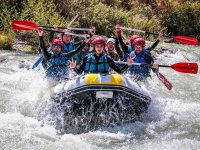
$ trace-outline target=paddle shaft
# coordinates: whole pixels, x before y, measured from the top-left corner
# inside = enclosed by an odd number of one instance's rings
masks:
[[[32,69],[36,68],[42,61],[44,58],[43,54],[41,57],[40,55],[40,58],[36,61],[32,67]],[[68,26],[68,29],[71,25],[80,14],[80,12],[78,12],[76,16],[72,19]],[[46,29],[46,28],[42,30],[49,31],[53,31],[59,33],[64,33],[64,32],[56,30]],[[43,27],[53,28],[55,27],[47,26],[40,26]],[[61,29],[66,29],[66,27],[58,27]],[[78,36],[78,34],[76,35],[77,36]],[[80,36],[81,36],[83,35],[79,35]],[[72,32],[71,34],[73,34]]]
[[[69,28],[76,19],[80,16],[80,12],[79,11],[76,15],[75,17],[74,15],[74,17],[68,25],[67,28]]]
[[[144,34],[148,34],[157,35],[158,37],[159,34],[158,33],[150,32],[142,30],[135,29],[124,27],[120,27],[121,29],[126,30],[137,32],[144,33]],[[166,35],[162,35],[165,37],[170,38],[170,36]]]
[[[131,65],[144,66],[151,66],[153,65],[139,63],[134,63]],[[128,64],[128,62],[115,61],[113,61],[117,64]]]
[[[84,34],[80,34],[70,33],[66,33],[65,34],[79,37],[84,37],[84,38],[88,35]],[[54,30],[43,28],[44,31],[48,31],[60,33],[64,33],[63,31],[55,30]]]
[[[152,65],[150,64],[146,64],[138,63],[134,63],[131,65],[143,66],[147,66],[152,67]],[[116,64],[129,64],[127,62],[115,61]],[[171,69],[171,66],[165,65],[157,65],[160,67],[170,67]]]
[[[134,63],[131,65],[141,66],[152,67],[152,65],[150,64]],[[158,65],[158,67],[160,67],[171,68],[171,66],[165,65]],[[126,62],[121,62],[115,61],[116,64],[129,64]],[[176,66],[176,68],[182,68],[182,66]],[[174,68],[172,68],[172,69],[173,69]]]
[[[184,36],[176,36],[162,35],[164,37],[171,38],[176,41],[181,43],[191,45],[196,45],[194,46],[198,45],[198,41],[197,38]],[[160,35],[157,33],[145,31],[136,29],[129,28],[123,27],[121,27],[122,29],[136,32],[140,32],[146,34],[158,35],[156,36]]]

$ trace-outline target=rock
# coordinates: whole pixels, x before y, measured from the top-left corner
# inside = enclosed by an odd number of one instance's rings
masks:
[[[1,56],[0,54],[0,63],[6,60],[8,58],[5,56]]]

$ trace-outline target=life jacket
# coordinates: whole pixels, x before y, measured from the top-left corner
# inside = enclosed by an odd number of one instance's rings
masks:
[[[107,55],[105,54],[101,55],[101,56],[98,61],[97,63],[95,56],[94,57],[94,53],[91,53],[87,58],[85,69],[85,72],[96,73],[107,73],[109,69],[109,65],[107,61]]]
[[[75,49],[75,47],[73,43],[74,42],[70,42],[68,48],[67,47],[65,43],[64,42],[62,52],[65,53],[69,52]],[[76,54],[72,57],[74,61],[76,61],[77,64],[80,63],[80,56],[78,52],[77,54]]]
[[[121,61],[125,61],[125,63],[130,55],[130,52],[131,54],[134,50],[134,49],[130,44],[128,47],[128,52],[123,54],[125,55],[121,58],[120,59]]]
[[[90,49],[86,50],[88,51],[82,52],[82,51],[79,53],[75,55],[76,64],[79,65],[84,58],[92,52],[88,50]]]
[[[134,51],[134,49],[130,44],[128,47],[128,53],[132,53],[130,52]]]
[[[135,63],[149,64],[149,62],[147,62],[146,58],[149,57],[151,57],[151,55],[149,51],[143,50],[145,51],[140,52],[142,53],[136,54],[135,51],[134,51],[129,54],[133,57],[135,57],[134,62]],[[132,73],[137,74],[144,76],[149,76],[150,72],[150,68],[147,66],[141,66],[133,65],[129,67],[129,71]]]
[[[69,47],[66,46],[66,43],[63,44],[62,52],[65,53],[69,52],[75,49],[74,45],[71,41],[69,44]]]
[[[65,74],[66,74],[66,73],[68,70],[68,59],[67,61],[66,55],[61,52],[62,53],[56,54],[58,53],[53,53],[52,52],[51,57],[48,62],[47,65],[46,75],[49,77],[55,77],[55,76],[59,78],[60,77]]]

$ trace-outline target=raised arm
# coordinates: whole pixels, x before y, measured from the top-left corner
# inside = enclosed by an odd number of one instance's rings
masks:
[[[39,38],[39,45],[42,52],[44,56],[46,62],[50,59],[51,55],[47,50],[47,49],[44,43],[43,36],[43,32],[45,31],[41,30],[38,30]]]
[[[152,45],[145,49],[150,51],[154,49],[155,49],[155,48],[159,43],[162,39],[163,38],[163,34],[159,34],[157,39]]]
[[[115,49],[120,58],[124,57],[123,56],[123,53],[119,46],[119,43],[117,37],[116,39],[115,42],[116,40],[115,45]]]

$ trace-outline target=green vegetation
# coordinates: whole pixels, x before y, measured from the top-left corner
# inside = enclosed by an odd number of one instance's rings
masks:
[[[1,31],[1,37],[8,34],[8,40],[1,40],[5,38],[1,38],[0,47],[8,44],[2,44],[4,41],[8,42],[12,44],[9,40],[13,41],[13,38],[17,37],[27,41],[33,45],[37,45],[37,33],[32,31],[28,31],[24,32],[20,31],[15,32],[11,30],[11,21],[15,19],[20,19],[29,20],[37,23],[43,25],[55,25],[66,26],[69,21],[73,18],[77,11],[81,11],[81,16],[75,21],[73,25],[80,27],[85,27],[96,26],[97,30],[97,34],[104,34],[108,36],[114,36],[114,26],[118,23],[123,26],[136,28],[138,29],[155,32],[170,33],[174,35],[188,35],[200,38],[200,4],[199,0],[129,0],[61,0],[2,0],[0,7],[1,12],[0,17],[3,21],[4,25],[4,32]],[[124,32],[127,37],[134,33],[128,32]]]
[[[5,49],[9,50],[13,48],[13,39],[12,34],[0,34],[0,49],[3,48],[1,49]]]
[[[8,32],[12,37],[12,39],[16,36],[21,39],[27,41],[32,44],[37,43],[37,33],[32,31],[25,31],[23,32],[19,31],[15,32],[11,30],[11,24],[12,20],[17,19],[22,20],[28,20],[33,21],[40,24],[49,25],[55,25],[53,24],[60,25],[66,25],[67,23],[64,18],[64,17],[61,16],[59,10],[58,12],[56,6],[52,1],[38,0],[3,0],[3,1],[0,6],[0,10],[2,10],[2,12],[0,15],[4,23],[4,30],[1,34],[8,35]],[[5,41],[5,40],[1,40],[0,43],[6,42]],[[2,45],[6,45],[8,44],[4,44]],[[0,48],[2,47],[0,44]]]
[[[171,34],[184,35],[188,35],[198,37],[196,38],[200,39],[200,2],[195,2],[189,1],[177,6],[179,7],[174,8],[174,11],[163,16],[162,20],[163,22],[163,26],[167,26],[169,32],[173,33]]]

